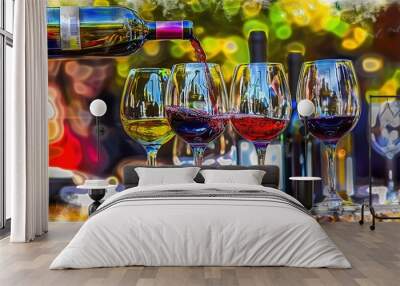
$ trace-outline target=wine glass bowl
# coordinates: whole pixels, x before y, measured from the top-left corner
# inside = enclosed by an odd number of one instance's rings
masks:
[[[239,65],[235,68],[230,93],[230,119],[233,126],[236,131],[240,136],[254,144],[257,152],[259,165],[264,165],[266,148],[271,141],[284,131],[289,122],[291,114],[291,101],[289,88],[283,66],[278,63],[253,63]]]
[[[323,141],[326,147],[328,155],[328,195],[322,204],[327,205],[328,209],[335,210],[339,209],[343,203],[341,197],[337,194],[335,181],[336,177],[336,172],[335,168],[336,146],[337,142],[354,128],[360,116],[361,110],[361,103],[358,83],[352,61],[344,59],[329,59],[306,62],[304,63],[301,70],[297,90],[297,102],[305,99],[310,100],[314,105],[315,109],[313,114],[306,118],[305,122],[310,133],[315,137]]]
[[[170,73],[170,69],[158,68],[141,68],[137,69],[132,69],[129,74],[126,81],[121,100],[120,109],[120,116],[123,127],[126,133],[134,140],[143,145],[146,150],[147,156],[147,163],[151,166],[155,166],[157,153],[160,147],[171,139],[174,135],[174,133],[169,125],[166,117],[164,108],[165,102],[165,92],[166,86]]]
[[[371,130],[371,134],[372,146],[375,151],[385,157],[389,160],[393,160],[396,155],[400,152],[400,135],[398,129],[400,125],[400,100],[393,101],[386,101],[382,103],[370,103],[371,107]]]
[[[208,144],[222,134],[225,128],[227,121],[226,113],[227,109],[227,95],[224,80],[219,65],[210,63],[187,63],[174,65],[167,86],[166,111],[169,124],[176,134],[186,141],[192,148],[196,165],[201,165],[204,152]]]
[[[370,101],[370,128],[367,130],[370,137],[372,149],[387,160],[387,166],[388,168],[386,202],[389,203],[399,203],[399,196],[398,191],[395,190],[394,173],[395,158],[400,152],[400,136],[399,132],[400,124],[400,99],[390,100],[388,97],[383,103],[381,98],[378,102],[372,102],[373,98],[371,96]]]

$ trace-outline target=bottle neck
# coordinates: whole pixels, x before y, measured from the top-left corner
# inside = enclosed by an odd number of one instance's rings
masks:
[[[252,31],[250,34],[248,41],[249,48],[250,62],[251,63],[265,63],[267,60],[267,37],[265,32],[263,31]]]
[[[193,36],[193,22],[184,20],[182,21],[164,21],[148,22],[146,23],[148,31],[147,39],[152,40],[156,40],[179,39],[191,39]]]

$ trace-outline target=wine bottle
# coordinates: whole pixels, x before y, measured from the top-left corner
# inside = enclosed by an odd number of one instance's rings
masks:
[[[252,31],[249,36],[248,43],[250,59],[250,63],[266,63],[267,59],[267,37],[265,32],[263,31]]]
[[[305,158],[305,153],[304,151],[306,147],[303,145],[305,144],[304,137],[300,128],[303,125],[298,123],[300,119],[297,110],[297,100],[296,102],[297,85],[300,71],[304,58],[302,54],[297,52],[289,52],[287,57],[288,73],[289,88],[292,96],[292,108],[293,112],[292,115],[291,122],[287,130],[287,134],[288,152],[286,153],[289,158],[287,158],[288,165],[292,167],[287,170],[290,176],[305,176],[307,175],[305,163],[309,158]],[[289,182],[288,184],[289,188],[290,186]]]
[[[47,8],[48,34],[48,54],[50,58],[57,57],[68,57],[92,55],[95,56],[121,56],[128,55],[135,52],[143,45],[146,40],[187,39],[192,39],[193,22],[189,21],[165,21],[149,22],[142,19],[137,15],[135,11],[125,7],[116,6],[104,7],[86,7],[64,6],[62,7]]]

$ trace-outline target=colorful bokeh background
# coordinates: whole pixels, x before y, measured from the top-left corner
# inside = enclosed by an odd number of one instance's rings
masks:
[[[348,58],[353,60],[359,80],[363,102],[363,112],[359,123],[353,133],[342,140],[338,150],[338,187],[346,195],[357,195],[358,191],[363,192],[368,181],[368,107],[371,95],[398,95],[400,90],[400,1],[368,0],[361,1],[303,0],[280,0],[272,1],[250,0],[152,0],[108,1],[104,0],[62,1],[48,0],[48,6],[72,5],[85,6],[100,6],[119,5],[134,9],[145,20],[169,20],[190,19],[196,24],[194,31],[205,49],[209,61],[221,64],[228,88],[235,65],[248,62],[247,37],[251,30],[263,30],[267,32],[269,41],[268,54],[269,61],[283,63],[287,68],[287,57],[290,52],[301,52],[306,60],[329,58]],[[136,53],[128,57],[112,58],[84,58],[64,60],[49,60],[49,112],[50,217],[54,220],[77,220],[86,218],[86,206],[91,201],[82,198],[87,196],[74,187],[88,178],[106,178],[112,183],[121,183],[122,167],[127,164],[145,164],[145,150],[124,133],[119,118],[119,103],[124,83],[130,69],[138,67],[171,67],[174,63],[194,61],[194,55],[189,41],[149,41]],[[301,175],[303,171],[295,166],[302,163],[297,152],[301,149],[301,122],[295,114],[285,137],[278,138],[274,151],[270,158],[283,168],[283,188],[287,187],[287,176],[292,175]],[[253,149],[229,128],[222,137],[209,147],[206,159],[209,164],[247,164],[256,163]],[[190,148],[178,138],[174,138],[160,149],[159,164],[180,164],[190,157]],[[95,121],[89,111],[90,102],[98,98],[102,99],[107,103],[108,111],[100,121],[101,145],[101,159],[97,160],[96,130]],[[312,146],[312,174],[325,177],[326,159],[321,144],[315,139]],[[374,152],[372,160],[374,180],[377,184],[386,185],[387,161],[380,155]],[[394,164],[394,180],[398,189],[398,173],[400,162],[396,156]]]

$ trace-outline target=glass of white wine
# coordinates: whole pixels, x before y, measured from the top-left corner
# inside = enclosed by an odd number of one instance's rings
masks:
[[[161,146],[170,140],[175,135],[170,127],[164,111],[164,104],[166,84],[170,75],[170,70],[163,68],[139,68],[131,70],[126,81],[121,100],[120,109],[120,116],[123,127],[126,133],[132,138],[144,146],[147,154],[147,162],[149,166],[156,166],[156,161],[157,153]]]

